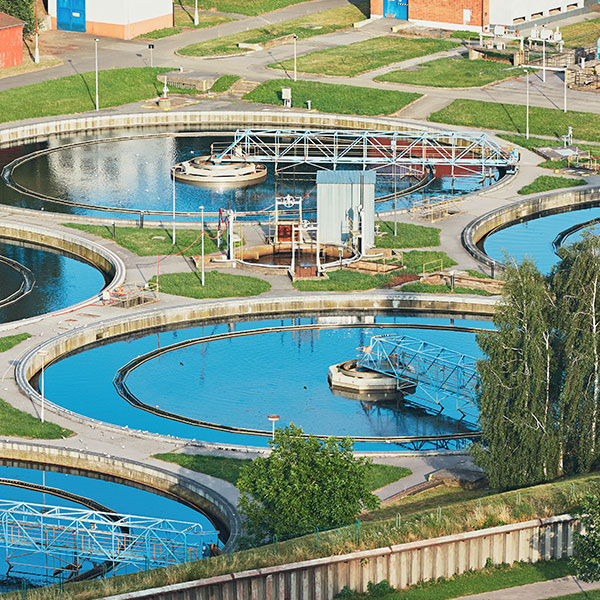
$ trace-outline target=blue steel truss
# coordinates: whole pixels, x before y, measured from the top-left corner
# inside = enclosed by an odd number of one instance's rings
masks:
[[[450,349],[408,336],[391,334],[371,337],[369,346],[361,348],[362,353],[358,360],[360,367],[384,374],[396,378],[398,390],[409,395],[413,393],[417,384],[417,390],[425,393],[427,402],[435,403],[440,413],[445,409],[444,400],[450,397],[456,398],[456,410],[464,417],[474,417],[475,399],[479,382],[476,366],[477,359]]]
[[[59,559],[67,555],[94,561],[106,561],[129,564],[144,568],[154,568],[201,559],[210,544],[218,544],[218,531],[205,530],[199,524],[156,518],[106,513],[82,509],[0,500],[0,546],[11,552],[19,551],[45,554]]]
[[[342,164],[353,164],[362,165],[363,169],[388,165],[417,165],[423,168],[438,165],[467,168],[475,172],[480,170],[484,172],[492,168],[514,168],[519,160],[519,151],[511,147],[502,147],[485,133],[434,131],[377,131],[278,129],[248,129],[235,131],[233,142],[213,146],[213,158],[216,162],[227,161],[239,161],[242,156],[246,161],[257,162],[324,164],[333,169]]]

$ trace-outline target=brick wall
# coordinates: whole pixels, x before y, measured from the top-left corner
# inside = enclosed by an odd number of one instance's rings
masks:
[[[430,0],[409,0],[409,20],[445,23],[456,25],[467,25],[481,27],[489,24],[489,0],[437,0],[435,3]],[[466,23],[464,19],[464,10],[471,10],[471,15],[470,22]]]

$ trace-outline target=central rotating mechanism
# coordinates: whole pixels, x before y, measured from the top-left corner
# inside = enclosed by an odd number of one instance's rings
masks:
[[[241,161],[237,162],[216,162],[212,156],[202,156],[175,164],[172,168],[172,176],[178,181],[222,188],[237,187],[245,187],[262,183],[267,177],[267,169],[264,164]]]

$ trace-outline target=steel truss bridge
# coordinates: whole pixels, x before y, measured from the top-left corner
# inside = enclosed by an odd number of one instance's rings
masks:
[[[378,131],[279,129],[247,129],[236,131],[232,143],[213,144],[212,151],[213,159],[217,162],[243,159],[252,162],[273,162],[277,166],[281,163],[304,163],[336,169],[338,165],[351,164],[374,169],[392,165],[425,168],[445,166],[451,175],[480,173],[484,174],[494,168],[511,169],[517,165],[519,158],[518,150],[502,147],[485,133],[430,131]]]
[[[475,399],[479,382],[476,366],[477,359],[447,348],[404,335],[385,335],[372,336],[369,346],[362,348],[362,354],[357,361],[360,367],[393,377],[397,380],[397,389],[412,395],[417,384],[417,391],[425,395],[418,398],[434,406],[439,414],[449,408],[445,400],[452,396],[456,403],[454,409],[464,418],[471,420],[475,418]]]
[[[89,560],[95,565],[102,563],[109,566],[109,571],[119,565],[132,565],[139,569],[156,568],[203,558],[210,544],[218,544],[218,531],[205,530],[198,524],[157,518],[126,515],[73,508],[0,500],[0,546],[6,549],[8,562],[11,566],[43,569],[39,562],[32,559],[33,555],[43,554],[46,558],[55,559],[55,564],[47,567],[51,571],[44,576],[75,575],[84,561]]]

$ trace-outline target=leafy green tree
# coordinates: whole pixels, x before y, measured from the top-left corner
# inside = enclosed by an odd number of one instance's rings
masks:
[[[269,442],[273,452],[267,457],[259,457],[250,464],[243,467],[237,485],[240,491],[239,509],[244,521],[245,530],[254,543],[259,543],[276,534],[281,539],[311,532],[317,527],[323,529],[350,523],[364,509],[375,509],[380,500],[368,490],[367,474],[371,464],[370,460],[353,456],[353,441],[349,438],[329,438],[323,441],[312,436],[304,437],[302,429],[291,424],[276,431],[274,440]]]
[[[574,538],[574,554],[572,561],[575,567],[578,578],[587,582],[600,580],[600,498],[596,495],[590,495],[584,499],[581,505],[580,516],[580,520],[582,527],[582,533],[575,533]]]
[[[34,32],[35,24],[35,19],[34,0],[0,0],[0,12],[4,12],[10,15],[20,19],[26,22],[24,29],[24,34],[26,34]]]
[[[561,453],[564,457],[565,471],[571,473],[588,471],[599,452],[600,352],[600,238],[590,233],[580,241],[560,251],[560,261],[553,272],[552,285],[558,308],[556,325],[561,333],[561,361],[564,380],[560,397],[559,419],[562,445]]]
[[[532,261],[526,259],[519,266],[508,261],[505,272],[506,283],[502,301],[497,308],[494,318],[496,331],[480,334],[476,339],[487,359],[479,361],[480,388],[477,401],[480,412],[481,442],[473,447],[473,453],[478,464],[484,468],[492,488],[504,489],[522,486],[553,479],[559,475],[559,442],[555,417],[560,379],[556,369],[556,334],[552,325],[555,307],[544,278]]]

